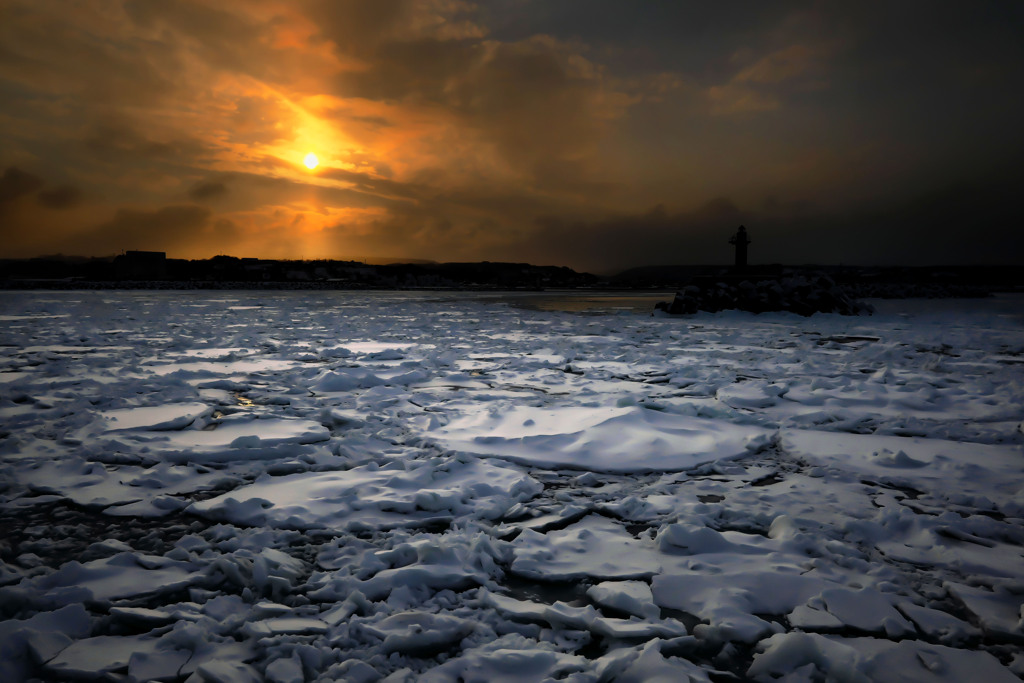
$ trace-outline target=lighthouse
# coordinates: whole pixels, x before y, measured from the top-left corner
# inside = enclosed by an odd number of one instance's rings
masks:
[[[744,269],[747,265],[747,247],[751,241],[747,234],[745,226],[740,225],[738,229],[737,233],[729,239],[729,243],[735,245],[735,269]]]

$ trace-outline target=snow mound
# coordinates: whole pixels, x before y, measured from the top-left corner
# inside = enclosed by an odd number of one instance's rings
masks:
[[[761,428],[663,412],[636,406],[618,407],[567,406],[556,408],[542,408],[516,405],[506,410],[493,409],[455,418],[446,426],[433,431],[432,436],[443,445],[457,451],[504,458],[520,463],[549,468],[569,468],[605,472],[680,471],[709,462],[740,457],[765,444],[769,433]]]

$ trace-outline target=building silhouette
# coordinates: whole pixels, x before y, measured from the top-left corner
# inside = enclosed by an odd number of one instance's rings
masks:
[[[747,256],[748,250],[747,248],[751,241],[747,234],[745,226],[741,225],[738,229],[736,234],[729,239],[729,243],[735,245],[735,259],[734,264],[736,269],[741,269],[747,267]]]

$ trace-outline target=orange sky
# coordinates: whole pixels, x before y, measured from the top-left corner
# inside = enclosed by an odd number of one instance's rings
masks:
[[[737,3],[714,9],[701,3],[516,0],[477,3],[459,0],[217,0],[3,0],[0,54],[0,258],[55,253],[105,255],[128,249],[162,250],[173,257],[200,258],[222,253],[269,258],[410,258],[444,260],[523,260],[602,271],[646,263],[727,262],[727,237],[741,221],[751,227],[753,261],[886,262],[997,262],[1020,259],[1019,212],[1011,181],[1023,148],[1021,12],[1005,3],[869,3],[852,11],[814,3]],[[312,172],[302,162],[310,151],[321,161]]]

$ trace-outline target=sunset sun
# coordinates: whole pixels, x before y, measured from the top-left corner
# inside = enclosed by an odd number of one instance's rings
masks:
[[[314,169],[318,166],[319,162],[318,157],[313,153],[311,152],[305,156],[304,161],[305,166],[310,170]]]

